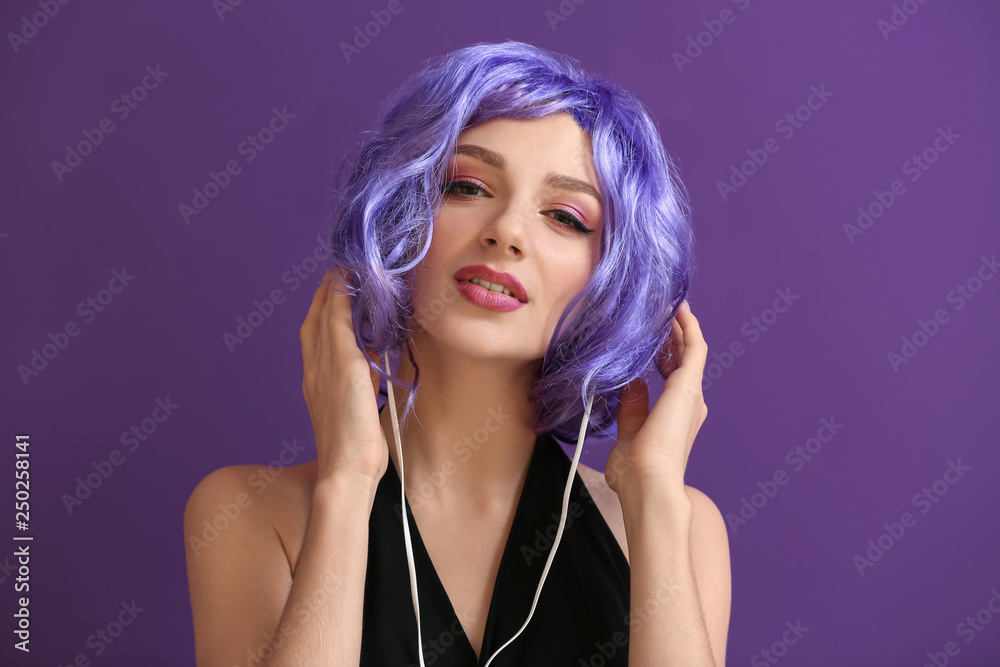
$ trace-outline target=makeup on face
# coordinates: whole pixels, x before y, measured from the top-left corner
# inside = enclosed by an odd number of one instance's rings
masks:
[[[586,181],[550,170],[542,183],[554,194],[558,193],[558,199],[551,204],[555,207],[544,212],[562,225],[582,234],[595,233],[596,223],[600,218],[600,193]],[[449,167],[447,177],[441,189],[450,188],[456,197],[473,199],[477,196],[494,197],[489,186],[489,170],[504,172],[508,165],[502,154],[474,144],[463,144],[458,147]],[[479,190],[481,194],[465,195],[455,192],[464,188],[468,190]],[[548,200],[553,198],[546,193]]]

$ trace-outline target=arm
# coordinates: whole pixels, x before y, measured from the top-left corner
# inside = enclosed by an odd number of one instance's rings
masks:
[[[251,504],[209,543],[198,542],[205,529],[204,521],[211,523],[220,513],[219,504],[233,503],[238,493],[247,491],[243,465],[217,470],[200,482],[187,502],[184,518],[186,552],[198,667],[226,667],[255,664],[277,667],[288,665],[359,665],[362,609],[368,545],[368,522],[376,488],[369,479],[354,473],[333,474],[318,483],[313,494],[312,509],[296,573],[293,580],[282,543],[261,500]]]
[[[198,667],[265,665],[269,667],[356,666],[360,661],[363,601],[367,567],[369,522],[378,483],[388,466],[388,446],[380,424],[377,403],[379,376],[356,343],[351,317],[348,272],[339,266],[335,272],[328,271],[317,289],[300,331],[303,365],[303,391],[317,443],[317,478],[310,500],[310,514],[295,575],[274,526],[281,519],[260,501],[244,506],[245,515],[235,518],[206,550],[189,538],[187,555]],[[230,503],[248,483],[232,467],[210,474],[195,488],[185,510],[185,533],[192,537],[219,514],[219,503]]]
[[[633,667],[672,666],[717,667],[724,664],[731,592],[727,528],[720,512],[706,495],[683,483],[685,469],[696,436],[708,413],[701,386],[708,347],[697,321],[685,300],[676,313],[671,333],[658,359],[659,369],[666,381],[662,395],[650,412],[648,388],[641,378],[630,382],[624,390],[618,412],[618,439],[611,451],[604,477],[621,502],[630,556],[631,584],[629,664]]]
[[[633,495],[623,494],[622,505],[630,556],[631,586],[629,667],[663,666],[724,667],[730,610],[731,584],[727,533],[722,515],[706,495],[691,487],[685,487],[685,495],[681,496],[658,485],[641,486],[629,485]]]
[[[362,632],[362,615],[367,565],[369,524],[377,483],[365,476],[344,472],[319,481],[313,494],[311,515],[298,566],[279,626],[286,641],[263,665],[267,667],[324,667],[357,666],[360,660]]]

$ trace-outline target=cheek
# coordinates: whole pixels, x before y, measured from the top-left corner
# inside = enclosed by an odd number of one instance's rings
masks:
[[[591,277],[599,259],[599,249],[588,243],[586,246],[578,246],[569,251],[564,248],[554,256],[562,258],[559,262],[553,263],[548,273],[556,279],[553,283],[564,306],[568,305],[569,301],[584,289]]]
[[[578,257],[579,261],[562,263],[558,266],[554,266],[547,273],[551,278],[549,284],[551,297],[545,307],[550,310],[546,318],[546,331],[549,338],[554,334],[559,318],[575,296],[583,290],[590,278],[591,273],[583,257]],[[567,322],[571,322],[574,316],[586,303],[581,303],[570,313]]]
[[[446,270],[448,266],[447,258],[454,255],[447,246],[450,238],[446,230],[439,230],[436,226],[435,237],[423,259],[409,274],[412,298],[412,311],[414,323],[418,329],[429,329],[435,320],[439,319],[450,306],[461,298],[451,281],[451,277]]]
[[[439,258],[446,260],[454,257],[456,252],[464,245],[469,244],[471,231],[475,227],[474,220],[469,216],[460,216],[458,211],[444,211],[434,221],[433,232],[429,246],[423,262],[429,266],[440,265]]]
[[[416,330],[428,330],[442,313],[441,307],[444,302],[441,298],[434,299],[435,288],[429,284],[430,277],[423,264],[411,271],[412,299],[412,324]]]

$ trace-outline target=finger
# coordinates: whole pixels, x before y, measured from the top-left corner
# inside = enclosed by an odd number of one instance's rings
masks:
[[[677,342],[679,354],[683,355],[685,340],[685,333],[682,325],[682,321],[679,320],[682,312],[686,310],[687,306],[687,301],[684,299],[675,314],[674,321],[674,331]]]
[[[708,346],[703,336],[699,322],[692,312],[686,299],[677,315],[684,339],[684,347],[681,353],[681,366],[688,368],[690,373],[697,378],[698,386],[700,386],[707,358]]]
[[[618,431],[618,440],[624,442],[631,442],[645,423],[649,413],[649,400],[648,385],[640,378],[634,378],[622,391],[617,415]]]
[[[702,417],[699,406],[704,406],[702,383],[707,353],[707,344],[704,339],[697,319],[691,312],[689,304],[685,302],[678,310],[676,318],[684,343],[679,365],[667,379],[664,390],[650,414],[648,420],[653,431],[672,432],[679,440],[687,437],[676,429],[683,428],[677,418],[688,411],[697,410],[698,414],[690,413],[691,420],[700,424]]]
[[[662,377],[667,378],[671,372],[675,370],[679,364],[680,354],[677,338],[679,334],[679,326],[674,318],[671,322],[671,331],[664,342],[658,357],[658,369]]]
[[[325,368],[328,363],[335,362],[342,349],[345,327],[350,333],[350,341],[355,341],[351,320],[351,309],[348,288],[348,272],[344,267],[336,266],[331,270],[327,298],[321,311],[316,353],[316,362],[319,368]],[[357,348],[356,341],[353,347]]]
[[[304,370],[308,368],[316,350],[321,314],[325,303],[331,278],[329,272],[323,275],[321,283],[315,292],[303,323],[300,329],[300,338]]]

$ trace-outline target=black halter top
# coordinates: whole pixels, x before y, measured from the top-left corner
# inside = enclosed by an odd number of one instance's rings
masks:
[[[572,667],[596,665],[627,667],[628,659],[630,566],[616,539],[577,473],[572,484],[565,529],[529,624],[519,636],[495,656],[489,667]],[[549,433],[538,436],[495,582],[478,660],[426,550],[407,500],[407,513],[418,588],[425,667],[481,667],[518,631],[527,617],[559,524],[563,493],[572,462]],[[416,625],[403,532],[399,476],[390,457],[387,470],[377,487],[369,525],[369,545],[363,614],[361,667],[419,667]]]

